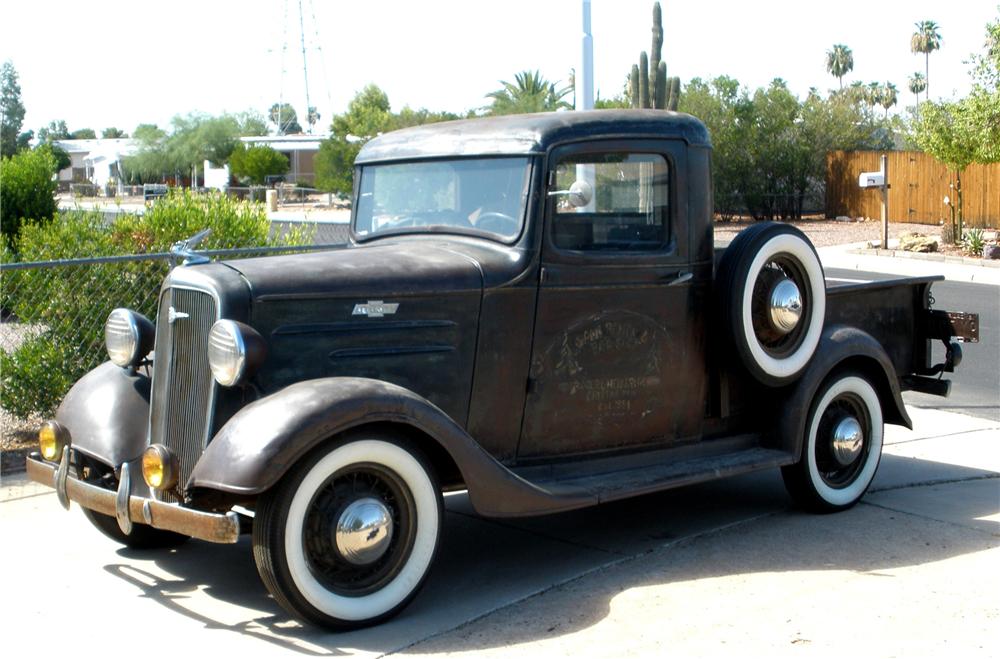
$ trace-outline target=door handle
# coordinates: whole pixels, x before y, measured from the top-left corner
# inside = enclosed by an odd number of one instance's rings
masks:
[[[693,278],[693,273],[689,272],[678,272],[676,273],[672,273],[663,277],[664,280],[669,280],[666,286],[672,286],[690,282]]]

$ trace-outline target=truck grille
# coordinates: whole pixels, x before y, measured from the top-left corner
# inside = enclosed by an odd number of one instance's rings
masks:
[[[171,449],[178,457],[180,469],[179,485],[183,488],[206,444],[211,427],[212,407],[215,394],[215,383],[210,370],[207,357],[207,343],[209,331],[219,315],[214,298],[207,292],[171,286],[162,293],[157,316],[150,424],[151,443],[160,443]]]

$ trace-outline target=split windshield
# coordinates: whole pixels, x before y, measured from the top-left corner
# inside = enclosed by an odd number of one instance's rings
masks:
[[[529,180],[530,160],[526,157],[439,160],[366,166],[361,168],[360,188],[355,219],[355,233],[362,238],[397,232],[424,231],[466,233],[483,233],[506,242],[520,235]]]

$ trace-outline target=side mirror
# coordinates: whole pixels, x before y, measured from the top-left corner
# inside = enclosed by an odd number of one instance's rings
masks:
[[[593,198],[593,187],[589,182],[582,180],[575,180],[568,190],[552,191],[548,193],[548,197],[557,196],[567,196],[571,206],[575,208],[579,208],[587,206]]]

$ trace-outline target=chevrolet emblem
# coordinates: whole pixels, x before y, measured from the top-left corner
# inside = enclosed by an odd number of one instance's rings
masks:
[[[357,316],[358,315],[366,316],[370,318],[381,318],[387,315],[394,315],[399,307],[399,303],[386,303],[382,301],[370,301],[365,304],[356,304],[351,315]]]

